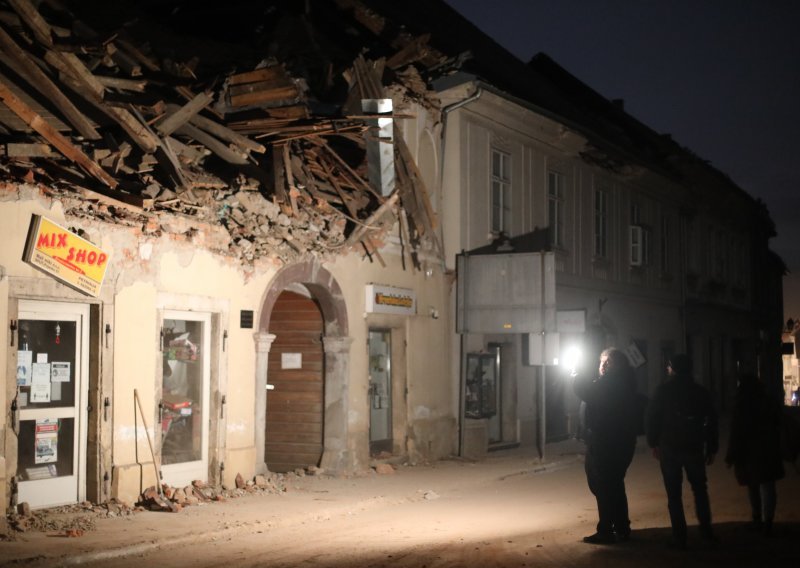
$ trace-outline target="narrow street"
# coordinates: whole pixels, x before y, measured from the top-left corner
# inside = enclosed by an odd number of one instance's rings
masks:
[[[399,466],[395,474],[345,478],[303,476],[292,482],[286,494],[249,496],[200,507],[189,507],[177,514],[144,512],[125,519],[103,519],[83,538],[57,538],[53,535],[26,533],[13,542],[0,542],[0,554],[10,566],[51,566],[74,565],[127,567],[150,566],[177,567],[245,566],[392,567],[619,566],[800,566],[800,474],[790,467],[780,484],[776,534],[769,539],[745,530],[749,514],[745,491],[734,483],[733,474],[718,462],[709,469],[712,507],[719,540],[714,546],[701,542],[693,530],[688,551],[669,550],[665,545],[669,532],[665,498],[656,461],[640,446],[628,476],[628,490],[634,533],[630,543],[602,546],[585,545],[580,538],[593,532],[596,515],[594,500],[586,487],[580,443],[572,441],[549,446],[546,463],[519,450],[494,453],[481,462],[451,460],[425,466]],[[692,500],[686,495],[689,525],[694,523]]]

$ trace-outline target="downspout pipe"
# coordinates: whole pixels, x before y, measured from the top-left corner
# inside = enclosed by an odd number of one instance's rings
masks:
[[[464,406],[465,376],[464,378],[465,366],[464,362],[465,356],[465,343],[464,334],[459,334],[459,373],[458,380],[459,386],[458,423],[458,455],[462,457],[464,449],[464,439],[465,435],[464,426]],[[442,158],[440,172],[440,182],[439,187],[443,189],[444,179],[446,152],[445,154],[447,135],[447,118],[451,112],[478,100],[482,95],[484,91],[481,86],[478,86],[473,94],[466,98],[442,108]],[[441,242],[444,243],[443,224],[440,222],[439,226]],[[443,191],[439,191],[440,200]],[[445,263],[445,258],[441,260]]]
[[[468,97],[445,107],[442,110],[442,166],[440,176],[440,188],[443,187],[444,173],[445,170],[444,165],[447,134],[447,121],[449,113],[480,99],[484,91],[483,86],[477,85],[474,93]]]

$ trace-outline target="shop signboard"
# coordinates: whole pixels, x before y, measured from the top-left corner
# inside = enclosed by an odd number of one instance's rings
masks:
[[[110,257],[109,253],[97,247],[85,239],[42,216],[33,214],[23,257],[24,261],[67,285],[93,297],[99,295]]]
[[[412,315],[416,314],[416,296],[414,290],[403,288],[373,284],[366,285],[366,297],[365,301],[367,313],[377,313],[403,315]]]

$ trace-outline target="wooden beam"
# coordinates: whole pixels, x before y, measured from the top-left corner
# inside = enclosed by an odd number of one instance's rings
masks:
[[[26,79],[43,95],[49,100],[63,113],[65,117],[81,135],[90,140],[99,140],[101,137],[87,117],[83,115],[40,68],[26,52],[20,48],[14,39],[6,33],[4,29],[0,26],[0,48],[24,71]]]
[[[296,199],[299,194],[299,192],[295,186],[294,181],[294,177],[292,173],[290,150],[290,144],[284,144],[282,154],[284,165],[284,172],[289,190],[288,195],[293,216],[297,216],[298,212]]]
[[[376,229],[372,225],[380,220],[387,211],[395,205],[399,198],[399,193],[396,191],[383,203],[365,220],[351,233],[346,242],[346,246],[350,246],[360,240],[368,230]]]
[[[133,91],[143,93],[148,83],[146,80],[138,80],[114,77],[95,75],[96,79],[104,86],[121,90]]]
[[[285,69],[281,66],[274,66],[270,67],[266,67],[247,72],[240,73],[232,75],[228,78],[228,84],[231,86],[264,81],[277,80],[275,79],[286,77]]]
[[[363,187],[379,199],[383,199],[383,196],[378,194],[369,183],[359,176],[329,145],[324,140],[320,139],[319,142],[351,176]]]
[[[251,139],[236,132],[225,126],[198,114],[191,117],[190,123],[207,132],[211,133],[219,138],[235,144],[248,150],[263,154],[267,151],[265,146]]]
[[[284,100],[294,100],[299,96],[299,92],[295,86],[291,85],[272,89],[265,91],[258,91],[229,97],[230,105],[236,107],[255,105],[262,103]]]
[[[242,165],[248,163],[247,156],[232,150],[226,145],[216,138],[191,124],[184,124],[175,132],[193,139],[203,145],[225,161],[234,164]]]
[[[258,92],[270,91],[278,89],[291,88],[296,90],[296,86],[287,78],[279,78],[274,80],[245,83],[237,85],[228,86],[227,93],[231,98]]]
[[[289,197],[286,186],[286,179],[284,155],[285,144],[276,144],[272,146],[273,152],[273,181],[275,198],[283,213],[288,215],[292,213],[291,206],[289,202]]]
[[[29,0],[8,0],[8,3],[33,32],[38,41],[47,47],[53,47],[52,32],[51,28],[38,11]]]
[[[395,143],[399,150],[400,157],[404,162],[410,176],[412,187],[417,197],[417,200],[422,203],[427,221],[426,228],[433,232],[436,228],[438,224],[437,218],[429,199],[429,195],[420,171],[405,142],[401,130],[395,129]]]
[[[156,128],[162,136],[168,136],[190,121],[191,118],[207,106],[213,101],[213,95],[209,92],[202,92],[194,97],[191,101],[178,109],[156,125]],[[167,106],[168,110],[177,106],[172,106]]]
[[[27,105],[17,97],[13,93],[5,84],[0,83],[0,97],[6,105],[32,128],[41,135],[65,156],[82,167],[88,173],[93,176],[112,189],[117,187],[118,182],[87,156],[81,150],[70,143],[67,139],[54,129]]]
[[[146,55],[131,42],[126,37],[118,36],[115,42],[130,56],[143,65],[149,70],[153,72],[160,72],[160,67],[157,62]]]
[[[7,143],[5,146],[5,155],[8,157],[27,157],[50,158],[54,157],[51,147],[47,144],[39,143]]]
[[[60,71],[72,77],[85,87],[93,97],[99,100],[103,99],[105,88],[102,83],[97,80],[91,72],[85,65],[75,54],[50,50],[45,53],[45,60]]]
[[[110,105],[99,105],[104,112],[119,124],[140,148],[147,153],[153,153],[160,146],[160,141],[157,136],[148,130],[144,124],[135,117],[128,110]]]
[[[142,215],[143,210],[148,210],[152,208],[154,203],[154,199],[148,198],[143,198],[118,191],[110,190],[92,190],[85,188],[80,188],[79,192],[84,196],[115,207],[119,207]]]

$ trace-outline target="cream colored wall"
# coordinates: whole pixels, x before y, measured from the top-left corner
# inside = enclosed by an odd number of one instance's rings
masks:
[[[4,418],[0,424],[0,505],[8,502],[7,488],[6,437],[9,426]],[[5,253],[0,253],[0,316],[4,316],[3,321],[9,321],[9,304],[8,300],[9,294],[8,277],[6,273],[6,257]],[[0,385],[0,408],[10,408],[10,402],[7,393],[11,379],[8,375],[14,376],[10,369],[16,365],[10,365],[10,360],[7,349],[0,349],[0,368],[6,377],[6,384]],[[10,345],[9,337],[10,329],[4,325],[0,327],[0,345]],[[5,217],[2,213],[2,204],[0,204],[0,226],[4,223]],[[0,242],[5,242],[4,235],[0,235]]]
[[[381,251],[387,267],[382,267],[377,261],[372,263],[356,254],[351,254],[325,266],[334,276],[342,289],[348,313],[349,335],[353,340],[350,350],[349,386],[349,425],[352,451],[359,456],[358,461],[363,464],[367,459],[369,426],[367,333],[371,324],[404,329],[407,344],[406,359],[407,378],[409,391],[407,405],[409,437],[420,437],[426,439],[423,450],[426,456],[431,452],[440,457],[452,454],[454,449],[452,402],[449,378],[449,359],[445,348],[449,330],[444,277],[439,267],[432,267],[433,273],[429,279],[420,271],[414,271],[410,266],[404,271],[399,256],[391,248]],[[417,296],[417,314],[408,316],[382,314],[379,318],[365,313],[365,286],[371,283],[413,289]],[[430,308],[437,310],[439,316],[436,320],[430,316]],[[428,447],[427,439],[436,439]]]
[[[147,440],[147,434],[156,445],[160,431],[155,423],[157,413],[153,394],[155,382],[158,343],[156,339],[157,315],[154,308],[157,289],[151,284],[141,283],[127,287],[116,294],[114,310],[115,327],[114,334],[115,343],[113,403],[114,446],[113,459],[116,467],[137,462],[152,462]],[[138,395],[148,430],[146,431],[134,399],[134,390]]]
[[[158,413],[156,396],[160,390],[161,372],[159,347],[161,310],[188,310],[220,314],[220,329],[212,329],[221,345],[223,332],[227,331],[226,350],[212,354],[213,372],[219,376],[219,394],[226,397],[225,419],[220,422],[221,433],[209,432],[210,440],[219,440],[226,445],[219,459],[225,463],[224,484],[232,486],[237,473],[248,479],[255,474],[254,421],[255,371],[254,334],[257,329],[241,329],[239,325],[240,310],[253,310],[256,323],[262,297],[272,271],[245,279],[236,266],[227,260],[186,243],[175,243],[166,238],[152,242],[139,270],[154,277],[150,282],[137,281],[115,292],[115,399],[114,462],[121,475],[131,479],[119,483],[118,496],[137,495],[139,491],[135,451],[138,447],[138,462],[151,461],[147,440],[141,430],[136,444],[135,418],[132,405],[133,389],[137,388],[153,441],[157,440],[161,432],[153,424]],[[215,396],[212,392],[210,412],[221,412],[214,404]]]
[[[134,388],[138,393],[151,439],[156,445],[159,435],[156,396],[161,378],[159,345],[160,309],[193,309],[221,314],[218,332],[227,331],[226,351],[219,359],[219,386],[226,396],[225,420],[221,421],[225,483],[231,486],[237,473],[249,478],[255,471],[255,370],[254,333],[259,330],[239,328],[239,311],[253,310],[255,326],[260,319],[261,301],[279,267],[265,261],[245,273],[236,262],[203,250],[204,239],[219,238],[211,227],[194,234],[195,243],[174,235],[150,236],[130,228],[74,218],[65,223],[61,204],[40,196],[35,188],[23,188],[19,194],[16,187],[0,194],[0,264],[8,275],[0,280],[0,315],[7,315],[9,295],[6,286],[9,276],[47,283],[46,289],[65,288],[65,294],[79,300],[85,298],[19,261],[32,212],[41,213],[62,224],[83,229],[94,242],[112,254],[101,297],[104,322],[112,321],[112,347],[105,355],[103,384],[111,384],[112,495],[133,502],[142,488],[156,481],[144,427],[134,402]],[[357,464],[368,464],[369,409],[367,405],[368,373],[366,341],[369,322],[365,312],[365,285],[372,283],[415,289],[419,312],[412,316],[382,316],[392,320],[392,327],[403,330],[408,398],[405,407],[409,444],[417,456],[434,459],[452,454],[456,444],[454,401],[448,345],[453,319],[449,304],[449,282],[434,254],[422,253],[423,260],[431,275],[413,269],[408,258],[404,270],[396,237],[388,235],[381,253],[388,266],[363,258],[359,251],[321,263],[332,273],[341,288],[348,315],[350,346],[348,389],[348,444]],[[421,147],[427,152],[436,151],[435,127],[425,115],[406,125],[408,147],[418,161]],[[426,155],[424,177],[435,185],[437,158]],[[442,207],[433,188],[434,208]],[[1,350],[2,362],[7,364],[7,351]]]
[[[239,329],[239,310],[253,310],[255,323],[259,320],[260,302],[276,267],[269,263],[262,264],[245,275],[235,261],[203,251],[193,244],[172,236],[146,237],[128,228],[72,218],[65,222],[61,204],[43,197],[34,187],[1,186],[0,194],[0,265],[5,275],[0,280],[0,315],[8,316],[9,279],[21,280],[25,296],[53,299],[59,296],[72,301],[92,301],[20,261],[31,214],[43,214],[60,224],[85,230],[94,242],[112,254],[101,297],[104,309],[112,322],[113,353],[103,353],[113,365],[104,363],[103,372],[113,374],[113,392],[103,394],[111,399],[113,482],[113,495],[133,502],[140,491],[140,475],[144,475],[144,485],[155,481],[150,452],[140,415],[135,417],[134,388],[138,391],[152,441],[157,444],[156,404],[155,395],[160,380],[159,327],[159,309],[192,309],[225,314],[218,327],[228,332],[225,354],[220,356],[218,376],[226,398],[226,420],[220,424],[226,430],[221,437],[226,446],[222,459],[226,462],[225,478],[231,485],[236,474],[252,475],[255,467],[254,434],[254,397],[255,381],[253,329]],[[8,349],[0,351],[0,362],[5,369],[8,364]],[[7,329],[4,325],[0,335],[8,346]],[[5,387],[0,393],[0,403],[8,401]],[[4,466],[0,475],[8,475]]]

